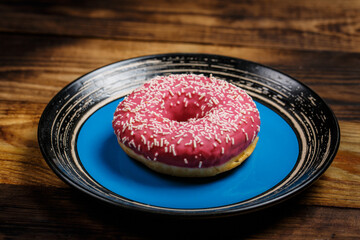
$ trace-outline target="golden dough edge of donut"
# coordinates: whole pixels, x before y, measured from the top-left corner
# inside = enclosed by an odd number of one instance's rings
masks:
[[[223,172],[225,172],[237,167],[252,154],[258,141],[258,137],[256,137],[252,143],[242,152],[225,163],[221,165],[212,167],[204,168],[189,168],[183,167],[173,166],[156,161],[152,161],[147,159],[143,156],[134,152],[133,150],[123,144],[123,143],[119,142],[119,144],[126,154],[133,158],[142,163],[151,169],[157,172],[169,175],[180,177],[207,177],[214,176]]]

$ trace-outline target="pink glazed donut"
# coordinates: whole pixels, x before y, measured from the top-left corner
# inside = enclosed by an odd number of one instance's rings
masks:
[[[252,153],[258,140],[257,136],[260,129],[260,119],[259,112],[252,98],[243,90],[223,80],[201,75],[188,74],[182,75],[158,76],[145,83],[142,87],[135,90],[119,104],[114,114],[113,127],[119,143],[123,150],[131,157],[143,163],[150,168],[158,172],[175,176],[188,177],[198,177],[213,176],[237,167]]]

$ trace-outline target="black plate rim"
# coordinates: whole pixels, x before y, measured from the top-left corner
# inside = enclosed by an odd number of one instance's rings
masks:
[[[255,62],[239,58],[216,54],[196,53],[188,53],[175,52],[170,53],[146,55],[135,57],[113,62],[97,68],[77,78],[69,83],[53,96],[43,111],[39,121],[37,134],[40,150],[46,162],[55,174],[62,180],[70,186],[82,192],[91,196],[100,201],[116,206],[139,212],[145,212],[153,214],[158,214],[170,216],[210,217],[222,217],[248,213],[270,207],[278,204],[301,193],[305,190],[321,177],[324,172],[328,169],[336,155],[340,144],[340,127],[337,118],[332,110],[323,98],[322,98],[308,86],[291,76],[271,67]],[[160,209],[157,207],[155,211],[150,207],[152,206],[142,207],[137,205],[135,206],[125,202],[121,203],[115,202],[102,196],[102,194],[95,193],[83,187],[71,178],[67,176],[54,164],[54,160],[48,157],[46,151],[44,144],[42,142],[42,131],[41,127],[46,123],[46,113],[50,111],[52,103],[61,95],[61,93],[79,81],[87,76],[101,71],[116,64],[120,65],[157,57],[158,58],[172,56],[172,55],[193,56],[202,56],[233,59],[237,61],[242,62],[263,68],[284,76],[302,86],[312,95],[321,100],[323,105],[331,115],[331,119],[334,124],[336,135],[335,145],[331,148],[332,150],[322,168],[318,169],[307,181],[295,187],[290,191],[284,194],[277,196],[270,200],[253,205],[240,208],[242,209],[233,208],[214,211],[209,208],[193,209],[186,209],[186,211],[181,211],[184,209],[168,208],[165,207]],[[138,203],[130,199],[126,199],[131,202]]]

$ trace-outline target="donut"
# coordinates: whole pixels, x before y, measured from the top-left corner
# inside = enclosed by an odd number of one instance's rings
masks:
[[[260,129],[260,115],[255,103],[249,95],[242,89],[226,81],[209,76],[190,74],[177,74],[179,75],[158,76],[148,81],[139,88],[135,90],[121,101],[115,111],[112,125],[119,144],[124,151],[131,157],[139,161],[157,172],[180,177],[204,177],[213,176],[237,167],[247,158],[251,155],[257,143]]]

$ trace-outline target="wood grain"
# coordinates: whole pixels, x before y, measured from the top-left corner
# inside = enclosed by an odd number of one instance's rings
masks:
[[[360,70],[358,67],[360,54],[354,53],[333,53],[330,58],[330,52],[315,52],[293,50],[238,48],[223,46],[208,46],[193,44],[161,43],[106,40],[62,38],[56,37],[48,37],[8,35],[3,35],[0,39],[0,43],[7,51],[0,56],[0,73],[2,90],[0,94],[4,100],[13,100],[15,96],[18,100],[46,103],[65,85],[86,73],[104,65],[120,60],[143,55],[173,52],[194,52],[227,55],[261,63],[277,69],[290,75],[309,86],[330,104],[336,115],[341,120],[360,120],[360,99],[358,92]]]
[[[352,0],[313,1],[309,0],[299,1],[269,1],[265,0],[255,1],[228,1],[224,2],[219,0],[210,1],[204,0],[196,1],[186,0],[179,3],[165,0],[147,1],[142,0],[130,1],[79,1],[75,3],[71,1],[52,2],[16,0],[18,1],[5,1],[0,4],[0,31],[13,33],[50,34],[62,36],[89,37],[113,39],[144,40],[163,42],[185,42],[189,43],[276,48],[341,51],[348,52],[360,52],[360,37],[358,33],[360,18],[360,1]]]
[[[294,1],[278,0],[225,1],[215,0],[185,0],[180,2],[165,0],[146,1],[142,0],[65,1],[22,0],[0,1],[0,239],[160,239],[202,239],[206,238],[235,239],[360,239],[360,98],[358,93],[360,85],[360,2],[356,0],[313,0]],[[218,54],[254,61],[274,68],[294,77],[314,90],[331,107],[339,121],[341,130],[341,140],[338,153],[329,169],[309,188],[291,200],[266,210],[246,215],[222,219],[179,219],[133,212],[107,205],[79,192],[62,182],[49,168],[40,152],[37,141],[37,125],[43,109],[53,96],[65,86],[87,72],[116,61],[139,56],[173,52],[184,52]]]
[[[296,199],[264,211],[225,219],[217,219],[169,218],[156,215],[138,214],[103,204],[72,189],[66,188],[37,187],[17,186],[2,184],[0,190],[5,194],[0,195],[2,206],[0,214],[0,237],[7,236],[25,239],[36,237],[44,239],[52,239],[56,238],[65,239],[121,239],[125,237],[129,239],[147,239],[151,238],[162,239],[189,239],[282,239],[310,239],[356,239],[360,232],[359,209],[346,209],[298,205],[298,200]],[[12,199],[17,199],[17,204],[15,208]]]

